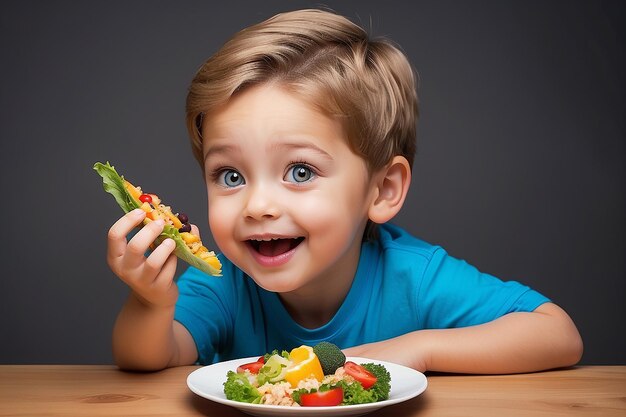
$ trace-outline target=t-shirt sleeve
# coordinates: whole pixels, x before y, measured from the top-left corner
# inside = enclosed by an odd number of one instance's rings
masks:
[[[205,364],[213,363],[216,355],[229,340],[233,326],[233,291],[226,288],[233,281],[220,277],[211,277],[190,266],[178,279],[179,296],[176,306],[174,319],[182,324],[190,333],[195,342],[198,353],[198,363]]]
[[[534,310],[540,305],[551,300],[536,291],[515,281],[504,281],[491,275],[481,272],[473,266],[462,260],[456,259],[448,255],[445,250],[439,248],[434,252],[430,262],[425,271],[417,296],[416,304],[424,328],[444,328],[463,327],[485,323],[512,312],[529,312]]]

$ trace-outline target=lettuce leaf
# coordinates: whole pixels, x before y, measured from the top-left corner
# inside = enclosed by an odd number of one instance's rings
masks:
[[[227,399],[242,402],[256,404],[260,404],[262,397],[260,393],[249,381],[245,375],[236,373],[232,371],[227,371],[227,379],[224,384],[224,392]]]
[[[104,190],[112,195],[125,213],[129,212],[140,207],[140,203],[129,194],[124,185],[124,177],[119,175],[113,166],[108,162],[104,164],[96,162],[93,168],[103,178],[103,186]],[[173,226],[166,224],[163,231],[159,236],[155,242],[158,245],[167,238],[171,238],[176,244],[175,255],[187,263],[208,274],[214,276],[221,276],[221,271],[215,268],[208,263],[194,255],[188,248],[181,236],[179,231]]]
[[[127,213],[135,209],[140,207],[140,204],[128,193],[124,184],[124,180],[107,161],[106,166],[98,161],[93,167],[103,179],[103,186],[105,191],[113,195],[115,199],[122,209]]]

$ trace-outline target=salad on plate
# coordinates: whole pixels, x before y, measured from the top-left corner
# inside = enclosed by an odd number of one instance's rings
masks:
[[[388,399],[391,387],[391,377],[384,365],[373,363],[358,363],[347,361],[342,351],[334,343],[322,342],[312,347],[304,345],[288,351],[274,351],[260,357],[255,361],[238,366],[236,370],[228,370],[224,384],[224,393],[227,399],[245,403],[299,407],[334,406],[374,403]]]

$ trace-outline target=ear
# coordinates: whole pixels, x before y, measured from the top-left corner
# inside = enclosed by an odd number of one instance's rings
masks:
[[[375,181],[374,188],[374,197],[370,205],[368,212],[369,219],[375,223],[382,224],[392,219],[400,210],[405,200],[411,181],[411,168],[406,158],[402,156],[395,156],[387,166],[374,175],[373,181]]]

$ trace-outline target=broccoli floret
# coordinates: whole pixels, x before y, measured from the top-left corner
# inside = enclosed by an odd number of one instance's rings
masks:
[[[313,347],[313,350],[320,362],[324,375],[334,374],[337,369],[345,364],[346,357],[339,347],[332,343],[323,341]]]
[[[376,382],[369,390],[374,392],[377,399],[376,401],[380,401],[387,400],[389,397],[391,386],[391,377],[389,372],[383,365],[379,364],[370,363],[366,363],[361,365],[370,372],[377,378]]]
[[[227,371],[227,379],[224,384],[224,392],[227,399],[242,402],[252,403],[256,404],[260,403],[262,397],[258,390],[252,385],[244,374],[239,374],[232,371]]]

